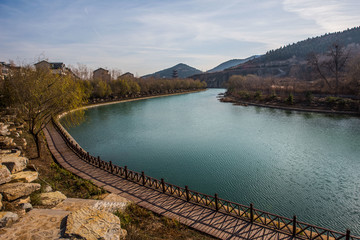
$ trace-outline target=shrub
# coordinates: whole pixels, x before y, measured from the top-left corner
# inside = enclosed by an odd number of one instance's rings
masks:
[[[292,94],[289,94],[288,99],[287,97],[286,101],[289,105],[293,105],[294,103],[294,98]]]
[[[255,95],[254,96],[255,99],[257,100],[261,100],[262,96],[262,95],[261,91],[256,91]]]
[[[305,95],[306,99],[306,101],[310,104],[311,104],[313,100],[313,96],[311,92],[307,91]]]

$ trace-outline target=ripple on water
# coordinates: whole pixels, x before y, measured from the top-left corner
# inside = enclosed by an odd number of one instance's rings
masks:
[[[360,206],[359,175],[360,163],[360,119],[356,118],[329,117],[321,114],[288,113],[278,110],[236,106],[219,102],[215,96],[223,90],[212,89],[202,93],[121,104],[110,105],[106,107],[93,108],[86,112],[87,121],[69,130],[78,142],[92,153],[122,165],[127,165],[137,171],[142,171],[151,176],[164,179],[179,186],[189,185],[191,189],[209,194],[218,193],[220,197],[244,204],[254,203],[254,207],[289,217],[296,214],[299,220],[341,231],[350,228],[353,233],[360,235],[360,222],[359,218]]]

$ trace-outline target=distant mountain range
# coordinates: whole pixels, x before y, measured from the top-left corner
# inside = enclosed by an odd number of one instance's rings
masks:
[[[202,71],[182,63],[181,63],[172,67],[156,72],[155,73],[146,75],[141,78],[145,78],[151,77],[160,78],[172,78],[173,74],[173,71],[176,70],[179,78],[186,78],[193,75],[202,73]]]
[[[224,62],[212,69],[207,71],[207,73],[211,73],[221,71],[228,68],[241,64],[259,57],[262,55],[255,55],[250,57],[249,57],[245,59],[234,59]]]
[[[206,82],[208,87],[224,87],[224,85],[232,75],[240,75],[255,74],[261,76],[274,76],[283,77],[292,76],[292,74],[297,74],[297,78],[301,80],[311,80],[306,73],[306,59],[310,53],[323,54],[327,52],[332,45],[336,43],[345,47],[350,47],[352,53],[360,50],[360,26],[340,32],[328,33],[317,37],[311,38],[281,47],[277,49],[268,51],[267,53],[251,60],[246,61],[234,66],[226,68],[221,71],[213,71],[213,69],[205,73],[194,75],[190,77],[194,79],[199,79]]]

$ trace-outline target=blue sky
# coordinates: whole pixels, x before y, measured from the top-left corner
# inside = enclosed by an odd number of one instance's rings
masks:
[[[131,72],[140,76],[173,66],[181,62],[206,71],[225,61],[235,58],[244,58],[257,54],[262,54],[269,50],[310,37],[321,35],[325,33],[343,30],[360,25],[360,0],[354,0],[227,0],[220,1],[210,0],[130,0],[104,0],[100,1],[90,0],[0,0],[0,61],[13,60],[17,63],[34,63],[39,59],[46,58],[50,61],[61,61],[68,65],[84,64],[93,69],[100,67],[111,69],[118,69],[124,72]]]

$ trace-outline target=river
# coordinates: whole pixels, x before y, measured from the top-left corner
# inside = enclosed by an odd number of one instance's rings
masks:
[[[212,195],[217,192],[219,197],[247,205],[253,203],[256,208],[291,218],[295,214],[298,220],[343,232],[349,228],[353,234],[360,235],[360,119],[355,117],[333,116],[315,113],[304,113],[255,107],[236,106],[218,101],[217,95],[225,89],[210,89],[202,92],[122,103],[92,108],[86,111],[86,119],[81,125],[66,128],[82,147],[94,155],[121,166],[127,165],[131,169],[159,179],[181,186],[188,185],[190,189]]]

